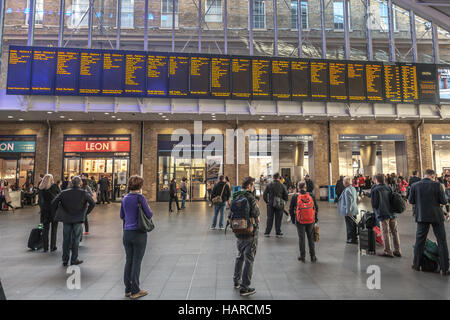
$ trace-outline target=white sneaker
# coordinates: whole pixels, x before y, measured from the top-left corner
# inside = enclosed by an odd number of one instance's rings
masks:
[[[210,230],[216,230],[216,227],[212,227],[211,225]]]
[[[224,227],[220,227],[219,230],[224,230],[225,228]]]

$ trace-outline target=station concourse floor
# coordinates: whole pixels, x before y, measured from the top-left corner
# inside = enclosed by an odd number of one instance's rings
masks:
[[[168,213],[168,203],[149,203],[154,213],[155,230],[149,234],[146,254],[142,263],[141,278],[141,288],[149,291],[149,295],[141,299],[213,300],[218,299],[298,299],[450,299],[450,279],[436,274],[416,272],[411,269],[415,228],[411,209],[399,216],[399,228],[403,257],[393,259],[376,256],[361,256],[358,252],[358,246],[346,244],[344,219],[337,215],[335,203],[319,202],[319,220],[321,239],[316,245],[317,264],[310,263],[308,253],[306,265],[298,261],[298,238],[295,226],[283,219],[282,231],[286,237],[279,239],[274,237],[274,229],[270,238],[263,237],[267,212],[263,205],[261,212],[262,220],[258,246],[254,267],[252,286],[256,288],[256,294],[247,298],[240,297],[238,290],[234,289],[232,279],[236,251],[235,238],[231,231],[209,230],[213,210],[204,202],[187,203],[187,209],[178,213]],[[123,270],[125,257],[122,241],[122,225],[119,215],[120,204],[113,203],[109,205],[98,205],[89,217],[91,235],[84,236],[79,252],[79,258],[85,261],[81,266],[81,289],[67,289],[66,282],[69,276],[61,263],[62,224],[58,230],[58,250],[52,253],[32,252],[26,248],[29,231],[39,223],[38,207],[19,209],[14,212],[0,212],[0,276],[7,299],[53,299],[60,300],[83,299],[124,299]],[[378,265],[381,271],[381,289],[368,290],[366,283],[369,276],[366,271],[369,265]],[[429,239],[436,240],[430,229]],[[449,224],[445,223],[449,240]]]

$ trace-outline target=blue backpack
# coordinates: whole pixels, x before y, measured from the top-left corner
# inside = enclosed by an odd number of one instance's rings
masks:
[[[251,234],[254,229],[253,223],[251,222],[250,215],[250,205],[248,199],[244,195],[240,195],[233,199],[230,206],[229,223],[233,232],[237,234]]]

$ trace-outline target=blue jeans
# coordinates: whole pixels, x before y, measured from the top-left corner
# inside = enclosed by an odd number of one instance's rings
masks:
[[[74,262],[78,259],[78,250],[81,237],[82,233],[82,223],[63,223],[63,250],[62,261],[65,263],[69,263],[69,256],[72,264]],[[71,251],[71,258],[70,256]]]
[[[182,202],[181,203],[181,208],[185,208],[185,205],[187,194],[186,192],[181,191]]]
[[[214,205],[214,214],[211,227],[215,228],[217,223],[217,218],[219,211],[220,213],[219,224],[219,228],[221,228],[223,227],[223,223],[224,213],[226,206],[226,202],[222,202],[224,203]]]

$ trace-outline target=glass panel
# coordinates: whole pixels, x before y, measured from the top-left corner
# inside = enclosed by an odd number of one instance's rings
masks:
[[[65,158],[64,163],[64,176],[69,178],[71,177],[79,174],[81,170],[80,169],[80,159],[78,158],[73,159]]]
[[[121,35],[120,48],[124,50],[138,50],[142,51],[144,48],[145,4],[145,0],[128,0],[122,1],[121,14]],[[149,40],[149,46],[153,45]],[[149,29],[150,27],[150,20],[149,21]]]
[[[115,49],[116,29],[116,16],[117,0],[111,1],[100,0],[94,2],[93,28],[92,35],[92,48],[105,49]]]
[[[249,55],[249,34],[248,30],[249,24],[249,13],[248,9],[249,3],[245,0],[233,0],[235,1],[228,0],[228,54],[245,55]]]
[[[329,59],[344,59],[345,55],[344,48],[344,41],[343,18],[343,2],[341,1],[325,0],[325,21],[326,35],[327,57]]]
[[[87,46],[88,38],[88,22],[89,16],[88,12],[89,4],[89,0],[66,0],[65,16],[64,43],[66,47],[81,47],[85,48]]]
[[[396,60],[404,62],[413,62],[412,51],[411,39],[410,24],[410,16],[409,11],[394,5],[393,7],[394,17],[394,27],[395,25],[394,34],[394,39],[396,50]]]
[[[439,47],[440,59],[440,63],[443,63],[450,64],[450,32],[438,27],[438,35]]]
[[[44,0],[36,0],[35,15],[35,25],[41,25],[42,27],[44,16]],[[27,0],[27,5],[25,11],[25,19],[24,24],[28,26],[30,7],[30,0]]]
[[[159,202],[160,201],[164,200],[161,198],[161,192],[166,192],[167,194],[167,201],[168,199],[168,195],[170,182],[173,177],[174,171],[174,165],[173,158],[170,156],[159,156],[158,175],[159,186],[158,187],[158,192],[160,192],[160,196],[158,198]]]
[[[115,160],[114,158],[114,190],[113,199],[116,200],[120,199],[125,195],[127,191],[128,169],[128,164],[129,160],[127,159],[120,159],[116,158]]]
[[[372,2],[370,4],[371,18],[369,22],[369,27],[372,31],[373,51],[373,56],[374,60],[385,61],[389,61],[389,43],[387,9],[387,2],[384,0],[369,0]]]
[[[269,0],[253,0],[253,37],[254,55],[264,56],[269,54],[269,56],[273,55],[274,38],[273,29],[273,1]]]
[[[17,159],[1,159],[0,157],[0,180],[6,180],[11,187],[16,184],[17,166]]]
[[[367,36],[365,15],[366,9],[365,2],[358,0],[350,0],[349,2],[350,12],[355,13],[350,15],[350,25],[353,26],[350,31],[350,60],[367,60]],[[355,14],[360,13],[362,14]]]
[[[34,171],[34,158],[28,157],[26,158],[21,158],[19,161],[19,186],[21,186],[25,184],[33,183]]]
[[[188,2],[182,2],[182,9],[178,12],[179,18],[178,25],[176,21],[175,40],[175,52],[188,52],[186,53],[198,52],[198,1],[190,1]],[[170,20],[169,26],[171,26],[172,20]],[[172,8],[170,5],[170,11]],[[171,14],[169,18],[171,19]]]
[[[224,0],[207,0],[202,2],[203,8],[203,16],[201,28],[202,46],[202,52],[207,53],[213,53],[224,54],[224,45],[223,41],[224,37],[224,25],[223,21],[224,17],[223,12],[223,4]]]
[[[416,15],[416,19],[415,24],[416,29],[417,53],[418,53],[417,62],[430,63],[434,63],[433,52],[432,33],[431,22],[424,19]]]

